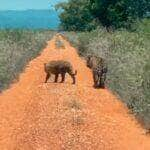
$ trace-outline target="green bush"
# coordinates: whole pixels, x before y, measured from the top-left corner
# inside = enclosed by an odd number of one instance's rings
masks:
[[[21,30],[0,30],[0,91],[8,87],[9,84],[18,76],[19,72],[21,72],[26,64],[27,63],[32,59],[35,58],[46,45],[46,41],[50,39],[53,36],[54,32],[50,31],[39,31]]]
[[[150,129],[150,43],[149,41],[150,35],[148,31],[149,27],[147,25],[150,20],[144,20],[143,24],[141,23],[137,24],[138,28],[135,32],[131,32],[124,30],[117,31],[109,33],[104,29],[98,29],[94,31],[87,33],[78,33],[78,39],[75,45],[78,48],[79,52],[82,56],[86,56],[88,53],[97,55],[106,58],[108,65],[107,86],[115,93],[120,96],[120,97],[133,112],[137,117],[145,126],[146,128]]]
[[[72,45],[73,46],[77,48],[78,46],[79,39],[78,38],[79,33],[73,32],[65,32],[65,34],[64,34],[66,38]]]

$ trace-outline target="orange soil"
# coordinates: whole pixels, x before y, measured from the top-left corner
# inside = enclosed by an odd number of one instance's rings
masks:
[[[3,92],[0,96],[0,150],[150,150],[150,138],[144,134],[144,131],[137,122],[134,117],[130,115],[126,107],[107,89],[93,89],[92,84],[93,84],[91,71],[85,66],[85,61],[80,58],[74,48],[64,39],[65,49],[55,49],[55,36],[48,44],[47,48],[44,49],[40,56],[29,63],[24,72],[20,76],[19,82],[12,85],[11,88]],[[63,59],[71,61],[73,64],[74,68],[78,70],[77,81],[76,85],[71,84],[72,80],[67,76],[66,82],[62,84],[52,82],[53,78],[47,84],[43,83],[45,79],[45,73],[43,67],[43,63],[57,59]]]

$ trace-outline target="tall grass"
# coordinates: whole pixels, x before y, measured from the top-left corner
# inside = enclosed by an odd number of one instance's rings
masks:
[[[128,106],[147,129],[150,129],[150,41],[149,43],[150,35],[150,20],[146,19],[141,23],[137,24],[137,28],[134,32],[130,32],[125,30],[116,31],[109,34],[105,29],[98,29],[94,31],[85,33],[77,33],[78,38],[74,38],[77,39],[72,43],[78,48],[79,52],[82,56],[86,56],[88,54],[95,54],[102,57],[106,58],[108,63],[108,67],[109,71],[107,77],[107,86],[115,93],[120,96],[123,101]],[[68,40],[73,35],[71,34],[68,36],[69,33],[67,33]],[[73,37],[70,39],[74,39]]]
[[[9,84],[18,76],[19,72],[21,72],[26,64],[27,63],[32,59],[38,55],[43,48],[44,47],[46,46],[46,41],[50,39],[53,36],[54,32],[52,31],[39,31],[21,30],[0,30],[0,91],[8,87]]]

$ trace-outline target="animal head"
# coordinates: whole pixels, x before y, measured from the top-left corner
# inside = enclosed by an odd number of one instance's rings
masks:
[[[94,56],[90,55],[87,57],[87,67],[91,68],[96,67],[99,63],[99,57]]]

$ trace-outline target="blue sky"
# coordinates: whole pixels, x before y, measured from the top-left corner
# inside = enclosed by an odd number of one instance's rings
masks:
[[[57,3],[62,1],[64,0],[0,0],[0,10],[18,10],[33,9],[49,9]]]

